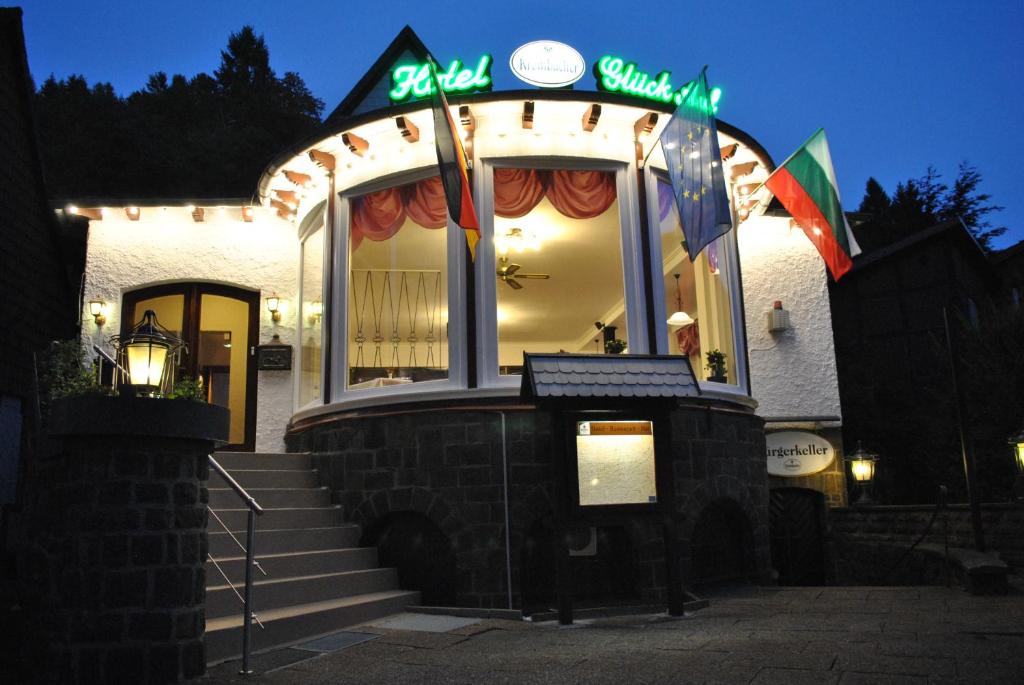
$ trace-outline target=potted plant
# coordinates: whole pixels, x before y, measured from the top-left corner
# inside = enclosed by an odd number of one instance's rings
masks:
[[[621,354],[627,347],[627,341],[615,338],[610,340],[605,341],[604,345],[606,354]]]
[[[727,382],[726,354],[717,349],[709,351],[706,355],[706,363],[705,367],[709,373],[707,380],[712,382],[725,383]]]

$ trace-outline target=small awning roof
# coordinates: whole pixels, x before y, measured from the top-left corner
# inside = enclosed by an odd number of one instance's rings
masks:
[[[524,372],[522,376],[521,397],[535,399],[570,398],[628,398],[667,399],[698,397],[700,391],[688,358],[681,356],[649,355],[627,355],[533,354],[525,353],[524,358]]]

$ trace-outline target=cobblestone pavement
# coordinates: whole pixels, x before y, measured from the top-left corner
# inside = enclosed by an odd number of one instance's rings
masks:
[[[747,683],[754,685],[990,683],[1004,685],[1024,682],[1024,594],[1018,590],[1004,597],[973,597],[958,589],[909,587],[887,588],[829,588],[744,588],[713,596],[711,606],[681,619],[650,615],[591,619],[563,629],[556,624],[490,620],[440,633],[361,626],[348,630],[378,634],[377,638],[334,652],[313,656],[295,649],[278,650],[255,660],[259,675],[245,679],[234,675],[239,662],[217,666],[202,680],[208,683],[487,683]]]

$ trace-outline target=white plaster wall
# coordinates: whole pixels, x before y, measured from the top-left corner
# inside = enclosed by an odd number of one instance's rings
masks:
[[[239,208],[207,209],[204,223],[195,223],[186,207],[143,208],[140,221],[128,221],[122,208],[107,208],[103,219],[90,222],[84,291],[83,344],[91,357],[93,342],[110,352],[109,337],[119,332],[122,295],[127,291],[159,283],[183,281],[208,281],[261,291],[259,340],[249,344],[268,343],[276,332],[284,344],[295,345],[299,246],[295,226],[258,207],[252,223],[242,222]],[[292,371],[258,371],[256,451],[283,451],[283,436],[293,409]],[[89,300],[100,299],[108,304],[107,321],[99,328],[88,313]],[[281,298],[282,320],[276,325],[261,300],[275,291]]]
[[[800,228],[791,227],[788,217],[751,217],[739,226],[738,238],[743,284],[752,392],[759,404],[758,413],[765,417],[794,416],[841,416],[826,267],[819,254]],[[791,329],[780,333],[768,333],[767,314],[775,300],[781,300],[791,319]]]

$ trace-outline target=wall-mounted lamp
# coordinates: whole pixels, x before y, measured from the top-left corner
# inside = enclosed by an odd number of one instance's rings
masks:
[[[1013,487],[1013,494],[1015,499],[1024,501],[1024,427],[1015,434],[1009,438],[1008,442],[1012,446],[1014,459],[1018,474],[1016,481]]]
[[[879,456],[864,450],[860,441],[858,441],[857,449],[845,459],[850,465],[850,473],[861,489],[861,494],[855,504],[868,504],[872,503],[869,490],[875,475],[875,468]]]
[[[252,222],[254,218],[255,214],[255,209],[251,206],[244,206],[241,211],[241,215],[244,222]]]
[[[323,313],[323,302],[318,300],[313,302],[309,303],[308,310],[310,322],[314,325],[318,324],[321,321]]]
[[[139,207],[135,206],[125,207],[125,211],[127,218],[131,221],[138,221],[141,215],[141,211]]]
[[[281,321],[280,303],[280,299],[278,295],[274,294],[265,299],[267,308],[271,315],[272,320],[276,323]]]
[[[101,300],[91,300],[89,303],[89,312],[94,318],[95,324],[98,326],[102,326],[106,320],[105,314],[106,310],[106,303]]]

